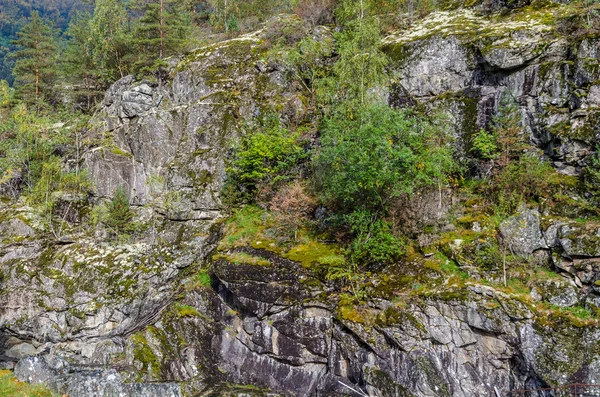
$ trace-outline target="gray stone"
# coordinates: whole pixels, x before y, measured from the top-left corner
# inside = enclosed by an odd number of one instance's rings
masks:
[[[490,65],[495,68],[507,70],[523,66],[539,56],[539,46],[543,39],[539,34],[531,31],[523,30],[516,32],[508,38],[503,38],[491,44],[489,49],[483,53],[484,60]]]
[[[518,214],[503,221],[500,225],[500,231],[508,248],[517,255],[527,256],[532,254],[536,250],[544,248],[548,248],[542,236],[540,225],[540,215],[538,211],[534,209],[528,209],[522,208]]]
[[[122,94],[122,111],[124,116],[130,118],[137,116],[150,110],[155,104],[152,88],[145,84],[135,87],[128,91],[124,91]]]
[[[28,343],[21,343],[11,347],[5,351],[4,355],[11,358],[18,360],[30,356],[34,356],[36,353],[36,348],[32,345]]]
[[[54,378],[56,374],[55,372],[48,364],[45,357],[34,356],[21,359],[17,364],[14,369],[15,376],[19,381],[31,383],[40,383],[49,384]]]
[[[550,303],[557,306],[562,307],[570,307],[576,305],[579,301],[579,297],[577,292],[574,287],[563,282],[557,282],[547,282],[543,290],[543,294],[545,299]]]

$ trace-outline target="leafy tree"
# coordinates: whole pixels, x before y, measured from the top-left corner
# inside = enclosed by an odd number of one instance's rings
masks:
[[[55,30],[34,11],[31,16],[30,22],[24,26],[18,34],[19,38],[13,43],[21,49],[12,54],[16,61],[13,70],[21,97],[28,103],[38,103],[45,99],[49,99],[57,72],[55,55],[56,53]]]
[[[70,87],[69,92],[77,106],[81,106],[85,110],[89,111],[94,103],[94,98],[101,94],[103,86],[100,81],[102,73],[98,69],[94,57],[94,39],[91,35],[91,27],[92,15],[88,13],[79,13],[71,22],[66,32],[68,39],[62,62],[64,79]]]
[[[438,138],[446,135],[444,130],[438,125],[416,119],[402,112],[394,110],[385,105],[375,104],[357,110],[357,118],[349,119],[340,116],[325,120],[321,142],[322,146],[314,161],[315,169],[319,184],[321,197],[323,201],[346,212],[351,212],[355,209],[366,209],[376,212],[386,211],[390,199],[404,193],[409,193],[420,187],[437,184],[456,169],[449,146]]]
[[[324,39],[319,41],[312,37],[308,36],[298,42],[293,49],[285,49],[286,61],[290,67],[295,73],[297,78],[304,86],[309,93],[314,97],[316,94],[316,88],[319,84],[319,80],[326,78],[330,71],[329,65],[325,60],[333,55],[334,47],[333,40]]]
[[[64,145],[69,139],[65,130],[50,127],[58,119],[30,112],[25,104],[21,103],[16,105],[10,114],[0,125],[0,175],[0,183],[5,183],[16,177],[19,181],[19,191],[23,188],[30,190],[34,188],[41,177],[44,165],[52,160],[57,145]]]
[[[369,90],[385,82],[386,77],[384,69],[388,61],[386,56],[379,48],[381,40],[379,20],[372,11],[373,3],[368,0],[343,0],[336,10],[336,14],[343,27],[341,31],[336,34],[337,51],[340,59],[334,64],[335,79],[325,81],[325,89],[320,92],[329,104],[339,103],[339,99],[345,99],[347,105],[352,105],[353,101],[363,105],[367,103]]]
[[[96,0],[95,8],[93,16],[90,22],[90,32],[91,46],[90,50],[92,55],[96,73],[96,78],[102,87],[106,87],[129,73],[131,49],[131,36],[129,28],[129,17],[125,8],[121,0]]]
[[[144,5],[144,13],[138,22],[135,29],[135,44],[138,49],[137,60],[134,65],[134,72],[142,74],[152,74],[158,71],[159,83],[162,72],[167,65],[165,58],[180,51],[185,45],[191,26],[189,15],[182,10],[182,3],[178,0],[151,0]]]
[[[317,190],[322,202],[337,212],[338,226],[346,226],[352,237],[348,250],[350,260],[366,264],[379,264],[391,261],[402,253],[403,244],[400,239],[391,232],[391,225],[385,221],[393,198],[427,187],[441,187],[446,185],[448,177],[459,169],[453,159],[450,142],[442,119],[421,120],[406,113],[392,109],[386,105],[376,103],[355,109],[354,119],[344,117],[341,112],[324,121],[321,139],[321,147],[313,161]]]
[[[61,200],[66,194],[71,195],[78,195],[83,194],[86,198],[86,193],[93,187],[88,177],[87,173],[78,173],[65,170],[61,158],[53,155],[42,163],[40,176],[35,185],[30,191],[27,198],[29,203],[33,205],[41,214],[45,220],[45,226],[53,233],[56,238],[60,238],[66,219],[75,215],[78,219],[77,208],[72,208],[73,201],[65,208],[63,208],[59,211]]]

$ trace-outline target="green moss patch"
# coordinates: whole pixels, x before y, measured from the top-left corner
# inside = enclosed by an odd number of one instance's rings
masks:
[[[252,255],[245,252],[234,252],[232,253],[219,253],[212,258],[215,260],[224,259],[231,263],[236,264],[241,264],[259,266],[271,266],[271,262],[267,259],[262,257]]]
[[[26,383],[20,382],[16,379],[11,371],[4,370],[0,370],[0,395],[4,397],[58,397],[58,395],[53,393],[44,386],[42,385],[33,385]]]

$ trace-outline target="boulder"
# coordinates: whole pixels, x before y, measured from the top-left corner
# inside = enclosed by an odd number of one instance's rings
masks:
[[[538,211],[534,209],[521,208],[517,215],[510,217],[501,223],[499,228],[502,236],[508,248],[515,254],[523,256],[530,256],[535,250],[548,248],[542,234],[540,227],[540,215]]]
[[[153,95],[153,91],[151,87],[146,84],[142,84],[142,85],[135,87],[130,90],[123,92],[121,100],[122,112],[125,117],[132,118],[146,112],[156,105]]]
[[[16,359],[18,360],[30,356],[34,356],[36,353],[36,348],[32,345],[28,343],[21,343],[16,345],[15,345],[5,351],[4,355],[10,358]]]

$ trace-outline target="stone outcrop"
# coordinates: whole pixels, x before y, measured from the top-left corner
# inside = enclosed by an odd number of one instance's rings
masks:
[[[118,187],[125,187],[144,229],[137,240],[124,244],[106,238],[101,229],[93,237],[74,226],[58,239],[48,239],[34,210],[20,205],[2,205],[0,219],[0,363],[25,381],[42,382],[71,397],[234,395],[330,396],[354,395],[419,397],[504,395],[509,390],[575,383],[599,383],[598,329],[585,322],[539,312],[535,303],[543,301],[566,309],[582,302],[600,307],[600,230],[593,222],[581,223],[526,209],[499,226],[502,237],[516,254],[528,259],[539,252],[566,276],[548,281],[525,299],[480,284],[459,282],[419,293],[408,293],[391,300],[389,296],[356,306],[344,301],[308,269],[276,252],[249,247],[237,248],[240,254],[259,255],[267,264],[242,264],[214,255],[224,214],[221,196],[228,153],[237,138],[274,110],[285,122],[296,123],[311,116],[307,99],[284,65],[264,59],[263,33],[259,32],[199,49],[172,62],[169,81],[159,86],[127,76],[109,88],[86,141],[85,164],[96,184],[95,200],[109,199]],[[473,133],[486,126],[504,91],[515,95],[527,125],[530,142],[544,151],[562,173],[577,175],[593,143],[598,139],[600,96],[597,62],[600,49],[597,39],[563,37],[540,17],[525,21],[486,19],[469,11],[435,14],[407,31],[386,37],[383,48],[391,58],[388,103],[399,108],[419,103],[446,108],[453,116],[458,147],[466,157]],[[450,194],[434,206],[414,205],[414,213],[437,211],[431,222],[445,216],[452,201]],[[392,268],[390,277],[411,277],[408,265],[405,274]],[[455,239],[455,260],[459,263],[462,240]],[[319,34],[330,35],[329,29],[317,28]],[[256,385],[247,389],[230,384]]]
[[[568,11],[570,6],[566,5],[552,10],[532,12],[524,18],[491,18],[478,15],[470,10],[434,13],[410,29],[384,38],[384,49],[393,59],[391,70],[396,83],[390,92],[390,103],[399,106],[421,100],[450,109],[458,129],[459,143],[466,153],[470,147],[473,134],[489,125],[491,115],[497,107],[502,95],[508,92],[516,98],[529,134],[528,140],[550,157],[559,171],[569,175],[577,175],[584,164],[584,159],[591,151],[600,131],[598,121],[597,83],[599,79],[598,58],[600,42],[592,38],[570,38],[557,30],[558,19]]]

